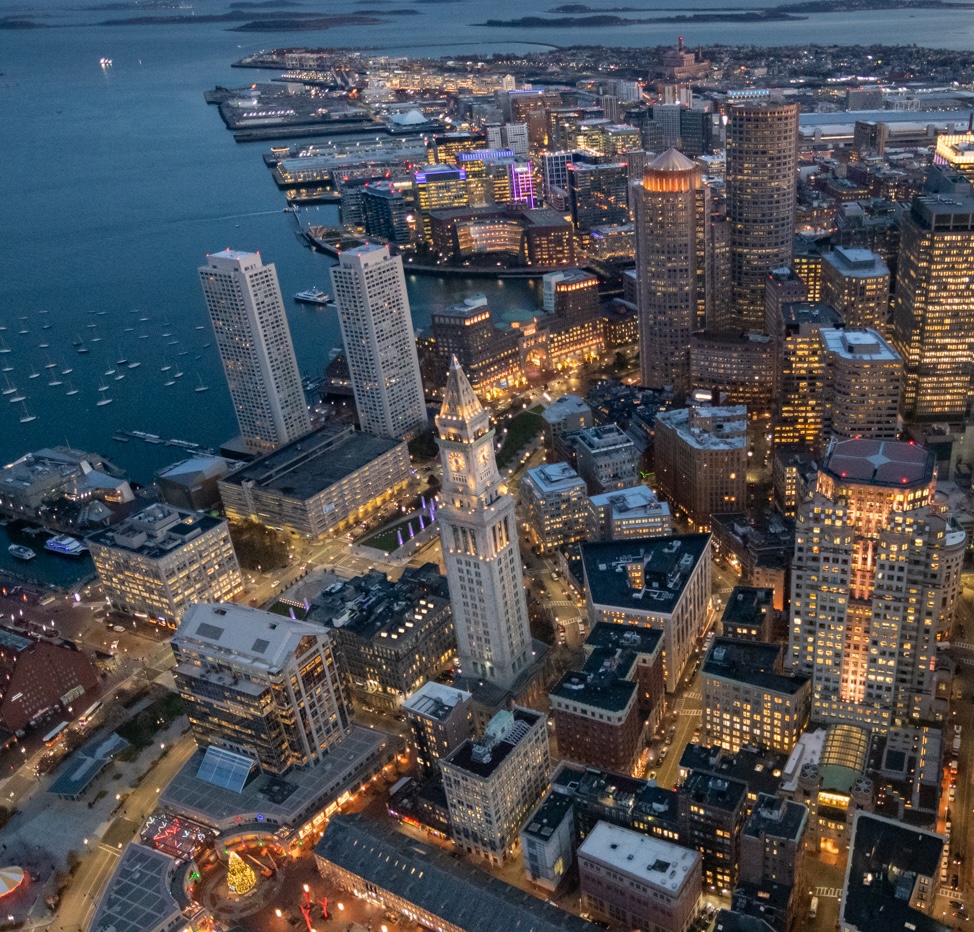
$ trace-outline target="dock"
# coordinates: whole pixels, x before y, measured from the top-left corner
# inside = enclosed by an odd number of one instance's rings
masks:
[[[113,435],[112,439],[118,442],[126,443],[133,439],[139,440],[152,445],[163,445],[206,455],[215,455],[213,450],[191,441],[176,439],[164,439],[156,434],[135,430],[118,430]]]

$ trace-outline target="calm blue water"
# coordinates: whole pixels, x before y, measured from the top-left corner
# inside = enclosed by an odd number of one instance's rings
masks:
[[[0,388],[8,376],[27,402],[11,404],[0,395],[0,462],[44,445],[63,442],[103,452],[141,481],[184,454],[173,448],[112,441],[114,431],[132,428],[216,446],[236,429],[196,275],[206,253],[224,248],[256,249],[276,264],[285,297],[313,285],[328,286],[328,259],[302,247],[261,156],[269,144],[237,145],[202,95],[207,88],[269,78],[269,73],[230,69],[230,62],[261,47],[293,45],[365,46],[417,56],[532,48],[529,42],[652,45],[673,42],[678,27],[641,26],[551,33],[486,30],[470,25],[486,17],[484,5],[464,0],[417,6],[420,14],[369,27],[342,27],[326,32],[258,35],[229,32],[223,25],[99,26],[87,24],[121,15],[45,0],[31,5],[51,28],[0,32],[0,327],[7,353],[0,353]],[[881,31],[874,13],[820,16],[798,24],[701,24],[687,41],[770,44],[883,41],[974,48],[974,16],[965,11],[884,11]],[[409,281],[415,323],[423,327],[433,309],[478,291],[487,292],[497,313],[534,306],[537,288],[525,282],[417,278]],[[340,338],[334,314],[294,304],[288,311],[302,373],[317,375]],[[489,15],[507,17],[546,10],[555,0],[494,0]],[[167,389],[161,366],[168,362],[185,374]],[[224,0],[196,2],[197,12],[224,11]],[[305,8],[341,12],[355,7],[307,2]],[[744,0],[706,0],[698,5],[745,5]],[[334,222],[334,208],[320,208],[318,221]],[[72,344],[80,338],[91,351],[82,357]],[[102,55],[114,59],[110,70],[98,66]],[[140,366],[119,368],[119,358]]]

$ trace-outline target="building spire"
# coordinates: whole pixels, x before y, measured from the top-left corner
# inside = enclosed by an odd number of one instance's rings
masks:
[[[440,412],[440,418],[467,421],[483,411],[482,405],[477,398],[469,381],[462,369],[456,355],[452,355],[448,377],[443,396],[443,401]]]

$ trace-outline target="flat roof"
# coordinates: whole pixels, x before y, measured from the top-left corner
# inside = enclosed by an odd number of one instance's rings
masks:
[[[69,757],[65,764],[59,769],[57,779],[47,790],[54,795],[69,798],[77,797],[82,793],[120,750],[129,746],[129,742],[115,733],[91,741]]]
[[[701,672],[706,676],[718,677],[750,685],[773,692],[791,695],[798,693],[809,681],[809,677],[778,674],[776,670],[781,650],[780,645],[753,641],[744,641],[726,637],[719,637],[714,640],[701,666]]]
[[[585,488],[585,483],[574,469],[565,462],[546,464],[532,468],[527,471],[527,476],[532,484],[543,493],[554,493],[566,491],[573,488]]]
[[[743,829],[743,834],[754,837],[764,835],[796,842],[800,842],[808,817],[808,809],[804,804],[780,798],[762,792],[759,796]]]
[[[586,648],[621,649],[632,651],[637,654],[656,655],[662,641],[662,631],[651,628],[605,622],[598,622],[592,628],[585,642]]]
[[[168,556],[187,543],[222,525],[226,526],[226,520],[206,514],[185,511],[163,503],[153,503],[120,523],[86,536],[86,541],[105,547],[137,554],[150,559],[160,559]]]
[[[402,740],[395,736],[353,725],[349,733],[325,758],[314,765],[292,768],[284,778],[261,772],[237,794],[199,779],[197,775],[206,750],[200,747],[179,771],[161,795],[160,804],[168,810],[219,831],[245,824],[261,825],[269,832],[280,826],[293,828],[335,799],[343,792],[359,784],[364,776],[377,768]]]
[[[658,500],[653,490],[641,484],[632,487],[607,492],[589,497],[592,504],[595,508],[609,507],[614,518],[630,517],[635,518],[640,516],[661,518],[670,514],[669,504]]]
[[[935,460],[934,453],[919,445],[904,441],[861,439],[852,439],[833,442],[830,446],[821,467],[839,481],[856,482],[872,485],[906,487],[929,484],[934,478]]]
[[[550,691],[550,696],[598,708],[608,712],[621,712],[628,707],[638,686],[633,682],[622,679],[610,671],[594,673],[570,671],[565,673]]]
[[[572,811],[572,801],[570,797],[560,792],[549,792],[521,829],[521,834],[532,836],[547,842]]]
[[[403,711],[441,722],[447,719],[459,705],[471,699],[472,693],[432,681],[428,681],[405,700],[402,705]]]
[[[224,656],[235,665],[245,664],[271,672],[280,671],[294,655],[300,640],[309,635],[320,638],[329,636],[327,629],[320,625],[297,620],[248,606],[226,603],[199,603],[189,606],[172,640],[175,646],[182,650],[205,653],[210,656]]]
[[[591,924],[446,853],[438,848],[391,830],[360,815],[335,815],[330,819],[323,836],[314,849],[316,857],[329,862],[400,899],[436,916],[446,925],[470,932],[495,932],[500,929],[516,932],[592,932]]]
[[[843,320],[839,312],[830,304],[823,302],[796,301],[783,303],[781,307],[781,315],[784,326],[799,326],[803,324],[818,324],[824,327],[831,327],[843,325]]]
[[[555,422],[571,414],[591,414],[591,408],[583,399],[575,395],[562,395],[545,408],[541,416],[550,423]]]
[[[949,926],[909,905],[918,875],[934,879],[934,894],[945,840],[942,836],[908,826],[893,820],[860,811],[856,815],[841,904],[841,922],[863,932],[948,932]]]
[[[274,491],[287,498],[306,501],[404,443],[344,427],[326,426],[315,431],[257,459],[222,479],[223,483],[235,485],[251,482],[261,489]],[[346,257],[357,251],[353,250],[342,254]]]
[[[772,795],[776,794],[780,786],[782,772],[788,757],[784,754],[767,748],[743,747],[733,753],[726,752],[718,746],[710,747],[692,743],[687,745],[679,763],[680,770],[694,772],[734,780],[746,785],[752,795],[763,792]]]
[[[672,614],[680,600],[691,576],[696,569],[709,544],[709,533],[660,537],[651,537],[621,541],[584,543],[580,547],[587,586],[592,603],[652,614]]]
[[[683,442],[694,448],[710,450],[726,450],[743,449],[746,445],[747,415],[746,405],[727,406],[699,406],[674,409],[659,413],[656,418],[657,424],[663,424],[675,431]]]
[[[586,856],[645,883],[649,883],[671,896],[679,897],[695,868],[699,868],[701,856],[698,852],[666,841],[618,826],[603,822],[599,822],[581,845],[578,852],[579,856]]]
[[[761,625],[769,612],[774,612],[773,605],[774,589],[745,586],[735,586],[728,598],[721,620],[723,624],[739,625],[744,624]]]
[[[842,246],[835,246],[833,250],[822,254],[822,260],[830,264],[845,276],[859,278],[875,277],[880,278],[889,276],[889,270],[880,255],[867,249]]]
[[[902,362],[902,358],[885,339],[882,335],[875,330],[867,328],[823,328],[820,333],[827,350],[846,359],[876,362]]]
[[[742,781],[699,771],[694,771],[688,775],[682,786],[682,790],[692,801],[702,803],[713,808],[732,811],[742,804],[747,794],[747,784]]]
[[[516,707],[508,713],[500,712],[491,720],[483,737],[477,741],[467,740],[449,755],[444,761],[449,764],[481,778],[488,778],[494,773],[542,717],[541,714],[525,708]],[[513,721],[509,729],[502,733],[498,739],[491,742],[489,735],[491,727],[498,719],[506,714],[512,715]]]

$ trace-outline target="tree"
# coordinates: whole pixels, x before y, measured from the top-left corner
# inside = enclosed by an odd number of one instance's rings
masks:
[[[253,869],[235,852],[229,852],[227,884],[230,890],[239,895],[249,892],[256,883],[256,875]]]
[[[230,525],[230,534],[241,568],[248,570],[270,570],[287,566],[288,560],[288,547],[286,539],[278,532],[255,521]]]

